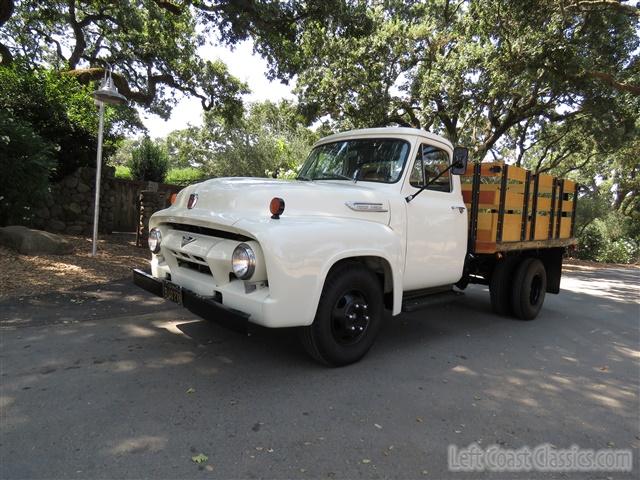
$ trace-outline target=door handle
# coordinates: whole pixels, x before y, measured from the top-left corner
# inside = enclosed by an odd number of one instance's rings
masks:
[[[465,213],[463,212],[467,209],[466,208],[465,206],[451,206],[451,209],[454,210],[458,210],[460,214]]]

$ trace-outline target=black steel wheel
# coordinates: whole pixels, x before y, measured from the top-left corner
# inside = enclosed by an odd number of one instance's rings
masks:
[[[342,295],[336,302],[332,311],[331,326],[332,335],[336,342],[342,345],[350,345],[358,342],[362,337],[366,336],[370,321],[369,308],[365,293],[358,290],[351,290]]]
[[[531,320],[536,318],[543,304],[546,292],[547,282],[546,271],[544,265],[539,259],[533,258],[527,258],[521,262],[515,273],[511,300],[513,312],[516,317],[523,320]]]
[[[313,324],[301,329],[301,340],[309,354],[320,362],[330,366],[341,366],[353,363],[361,359],[373,345],[382,323],[384,310],[382,289],[378,277],[372,272],[359,264],[347,263],[332,271],[325,283]]]

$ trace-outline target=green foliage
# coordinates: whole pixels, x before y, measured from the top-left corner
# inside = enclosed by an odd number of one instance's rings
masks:
[[[55,175],[61,177],[82,166],[95,165],[96,157],[98,117],[96,108],[90,95],[91,89],[78,83],[74,78],[62,76],[54,71],[39,69],[31,70],[16,61],[11,67],[0,67],[0,110],[10,111],[15,118],[30,126],[36,134],[53,146],[56,163]],[[105,116],[105,133],[104,154],[106,158],[113,150],[114,143],[123,131],[122,124],[131,125],[137,121],[125,107],[114,108],[108,107]]]
[[[193,167],[185,167],[181,168],[171,168],[168,172],[165,178],[166,183],[174,185],[185,186],[193,184],[203,180],[204,178],[202,171]]]
[[[125,165],[115,165],[115,178],[123,179],[128,180],[133,180],[133,176],[131,170],[131,168]]]
[[[306,157],[313,143],[317,140],[318,136],[304,125],[304,121],[293,104],[287,101],[276,103],[267,101],[253,104],[240,116],[230,120],[210,112],[206,114],[203,128],[191,127],[187,129],[173,132],[164,140],[172,166],[182,168],[192,167],[198,169],[204,177],[244,176],[272,176],[295,170]]]
[[[109,156],[109,164],[115,166],[121,165],[125,166],[129,163],[131,159],[132,151],[136,148],[140,146],[140,140],[136,138],[124,138],[117,142],[115,146],[116,150]]]
[[[138,180],[159,182],[163,182],[168,169],[168,159],[165,151],[161,146],[157,145],[146,136],[141,142],[139,147],[135,148],[132,152],[131,159],[128,165],[134,180]]]
[[[618,240],[607,242],[598,258],[599,261],[610,263],[631,263],[634,259],[634,252],[632,243],[628,240],[618,239]]]
[[[615,99],[629,97],[625,88],[640,91],[637,63],[639,55],[638,14],[634,7],[617,6],[617,2],[556,2],[541,0],[518,2],[499,0],[488,2],[484,0],[411,2],[392,0],[366,8],[369,31],[354,34],[338,25],[317,22],[307,26],[300,38],[302,59],[296,84],[303,108],[312,120],[328,114],[339,128],[380,126],[394,123],[425,128],[445,135],[454,143],[463,143],[470,147],[475,161],[481,161],[490,151],[499,152],[507,135],[529,120],[535,123],[562,122],[571,116],[600,120],[603,131],[620,125],[619,115],[607,114]],[[608,72],[614,73],[619,83],[603,81]],[[628,112],[623,114],[628,122],[631,117]]]
[[[177,168],[200,167],[205,163],[210,152],[204,142],[205,131],[197,127],[189,127],[187,128],[170,132],[164,140],[164,144],[168,154],[170,165],[173,168]]]
[[[48,190],[50,173],[56,165],[54,145],[44,139],[34,131],[31,125],[13,114],[11,110],[0,109],[0,179],[0,225],[16,223],[22,224],[29,220],[30,214],[29,210],[34,201],[43,198]]]
[[[600,218],[595,219],[578,232],[578,248],[575,255],[581,259],[612,263],[630,263],[640,261],[640,236],[634,223],[627,217],[616,211],[610,211]]]
[[[578,247],[576,251],[577,258],[588,260],[598,260],[601,256],[605,249],[605,244],[607,240],[605,225],[599,220],[596,221],[586,226],[578,236]]]

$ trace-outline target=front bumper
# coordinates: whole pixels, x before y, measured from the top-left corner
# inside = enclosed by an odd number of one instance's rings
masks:
[[[229,329],[243,333],[248,333],[249,323],[249,315],[245,313],[229,308],[211,298],[202,296],[188,289],[182,288],[182,296],[183,306],[193,313],[203,318],[214,322]],[[157,296],[163,297],[163,281],[139,269],[133,269],[133,283]]]

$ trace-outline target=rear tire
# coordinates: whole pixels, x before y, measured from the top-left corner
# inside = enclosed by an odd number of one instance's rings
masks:
[[[518,267],[514,276],[513,287],[511,302],[514,315],[521,320],[530,320],[535,319],[543,305],[547,284],[546,270],[542,262],[536,258],[526,258]]]
[[[300,336],[302,343],[309,354],[318,361],[332,367],[347,365],[359,361],[373,345],[382,324],[384,308],[382,288],[379,279],[374,273],[358,264],[346,264],[332,272],[326,280],[313,324],[300,330]]]
[[[490,284],[490,293],[491,305],[494,312],[499,315],[508,316],[512,314],[512,305],[511,305],[513,273],[517,264],[519,259],[515,257],[505,257],[498,261],[494,267],[491,277]]]

